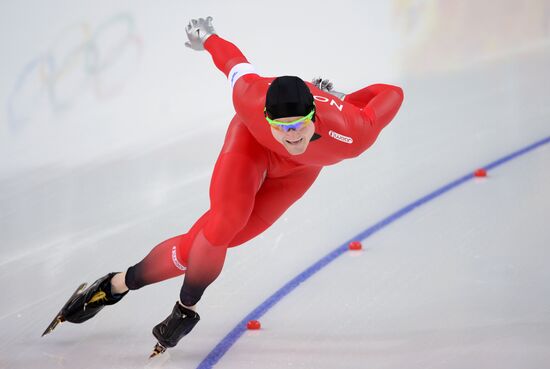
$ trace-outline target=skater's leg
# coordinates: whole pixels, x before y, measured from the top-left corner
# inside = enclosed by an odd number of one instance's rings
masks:
[[[244,243],[260,234],[268,228],[293,204],[304,195],[316,179],[321,171],[321,167],[301,167],[284,176],[275,178],[267,178],[262,185],[256,196],[254,208],[248,223],[234,238],[230,243],[229,247],[237,246]]]
[[[268,178],[263,181],[259,190],[252,199],[248,199],[248,203],[253,204],[251,215],[246,215],[248,211],[241,216],[237,214],[232,214],[225,217],[211,218],[205,227],[204,232],[199,232],[196,239],[189,252],[189,268],[180,295],[180,301],[187,306],[193,306],[198,302],[207,286],[217,278],[222,268],[228,246],[235,246],[245,242],[261,233],[277,220],[282,214],[308,190],[320,173],[321,167],[307,167],[303,166],[290,169],[288,174],[275,178]],[[217,198],[213,199],[211,213],[218,207],[227,206],[233,211],[243,205],[244,199],[234,202],[238,198],[231,194],[247,188],[241,181],[238,189],[231,189],[231,186],[222,186],[223,182],[215,177],[212,184],[213,192]],[[246,223],[243,227],[235,226],[229,229],[239,229],[228,242],[227,236],[232,234],[226,231],[226,238],[215,244],[209,239],[207,231],[215,231],[228,226],[211,221],[216,218],[220,222],[238,219],[246,219]],[[244,171],[235,163],[226,166],[224,162],[223,168],[229,168],[238,169],[233,178],[248,178]],[[253,193],[255,188],[258,184],[257,180],[248,184],[249,188],[248,192]],[[234,201],[221,201],[224,197]],[[216,174],[222,176],[221,172]]]
[[[123,289],[126,287],[132,290],[138,289],[147,285],[155,283],[181,275],[185,273],[187,262],[187,255],[182,255],[181,250],[185,250],[189,248],[197,234],[203,227],[208,218],[208,211],[200,218],[186,234],[174,237],[164,241],[151,250],[149,254],[141,261],[128,269],[124,277],[123,284],[120,282],[123,276],[117,275],[117,280],[113,282],[114,289]]]
[[[210,216],[204,228],[197,235],[189,250],[188,267],[180,295],[181,302],[187,306],[195,305],[199,300],[207,286],[215,280],[221,271],[224,263],[227,248],[229,244],[239,231],[245,227],[248,222],[253,209],[256,193],[263,179],[262,175],[251,169],[256,164],[250,159],[240,155],[224,154],[219,161],[213,177],[211,188],[211,203]]]
[[[202,231],[198,232],[188,252],[188,266],[184,282],[180,294],[180,301],[187,306],[193,306],[198,302],[207,286],[215,280],[221,271],[224,263],[227,248],[229,244],[239,231],[245,227],[248,222],[253,209],[256,195],[264,179],[268,164],[266,150],[258,144],[246,128],[239,122],[234,120],[231,124],[226,137],[224,147],[215,167],[211,182],[210,191],[211,206],[209,212],[209,216]]]
[[[179,244],[185,241],[186,234],[167,239],[156,246],[155,246],[143,260],[128,269],[123,280],[125,286],[132,290],[138,289],[147,285],[155,283],[181,275],[185,270],[178,258],[177,252],[177,248]],[[113,279],[112,283],[114,288],[118,287],[114,284],[122,280],[122,276],[117,276],[118,280]]]
[[[234,119],[230,125],[224,146],[215,167],[210,188],[211,207],[203,227],[198,232],[190,244],[180,250],[183,258],[187,260],[187,269],[184,283],[180,292],[180,301],[176,303],[172,312],[165,320],[154,327],[153,333],[158,340],[152,356],[164,351],[166,347],[172,347],[193,328],[200,318],[193,310],[188,309],[198,302],[207,286],[217,278],[223,266],[228,245],[236,235],[248,222],[254,206],[255,198],[267,171],[268,159],[265,149],[258,144],[243,124]]]
[[[186,272],[189,256],[189,251],[200,231],[204,229],[209,224],[215,242],[224,243],[223,238],[232,238],[234,233],[244,226],[238,222],[245,223],[250,211],[241,206],[235,206],[228,210],[226,206],[218,206],[219,201],[214,196],[212,206],[217,211],[207,211],[193,226],[187,233],[167,240],[158,245],[141,261],[128,269],[122,284],[123,275],[117,275],[113,283],[113,290],[118,291],[127,288],[134,290],[150,284],[158,282],[181,275]],[[265,152],[262,147],[258,145],[244,126],[234,118],[229,128],[225,145],[216,165],[212,179],[211,194],[217,183],[223,185],[223,178],[231,177],[237,181],[237,187],[246,183],[239,178],[234,176],[251,177],[251,181],[258,182],[262,178],[267,161]],[[215,265],[222,264],[226,251],[215,249],[224,252],[212,253],[210,257],[216,259]],[[238,198],[238,191],[232,191],[231,186],[225,183],[225,192],[234,192]],[[202,236],[196,242],[207,244]],[[259,188],[259,183],[255,183],[252,187]],[[241,174],[237,174],[241,165]],[[223,191],[217,191],[218,195]],[[232,203],[230,199],[227,203]],[[203,249],[207,249],[206,245]]]

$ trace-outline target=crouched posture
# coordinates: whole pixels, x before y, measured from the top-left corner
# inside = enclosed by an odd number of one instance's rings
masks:
[[[331,90],[331,85],[320,79],[311,84],[293,76],[261,77],[236,46],[215,34],[211,17],[191,21],[186,29],[189,40],[185,45],[196,50],[208,50],[216,66],[227,76],[233,92],[233,102],[236,113],[229,125],[224,144],[215,166],[210,185],[210,209],[200,217],[187,233],[167,240],[159,244],[141,261],[122,273],[112,273],[104,277],[77,296],[80,300],[65,314],[79,317],[73,320],[67,315],[66,320],[79,322],[92,318],[104,305],[118,302],[129,289],[133,290],[186,273],[179,300],[168,317],[152,330],[159,342],[155,352],[161,352],[167,347],[172,347],[193,328],[200,318],[194,309],[205,289],[217,278],[224,264],[227,248],[239,245],[255,237],[271,226],[285,211],[305,193],[319,175],[321,168],[359,155],[373,144],[381,130],[393,119],[403,100],[402,90],[396,86],[376,84],[346,95]]]

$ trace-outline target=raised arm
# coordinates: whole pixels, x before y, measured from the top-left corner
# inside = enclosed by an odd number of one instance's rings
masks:
[[[205,50],[210,53],[216,67],[226,75],[233,91],[233,104],[236,112],[246,124],[256,118],[258,114],[262,115],[265,102],[265,94],[267,87],[267,82],[262,82],[262,79],[256,73],[254,68],[248,61],[239,48],[232,43],[218,36],[215,31],[212,25],[212,17],[206,17],[191,21],[186,28],[186,32],[189,40],[185,45],[195,50]]]
[[[195,50],[205,50],[210,53],[217,68],[225,74],[228,78],[232,88],[240,77],[249,74],[256,74],[253,67],[248,61],[242,52],[232,43],[218,36],[215,31],[212,24],[212,17],[207,17],[206,19],[202,18],[191,20],[186,28],[186,31],[189,41],[185,43],[186,46]]]
[[[232,68],[239,64],[245,63],[249,64],[248,61],[241,51],[232,43],[223,39],[217,35],[214,35],[205,42],[205,49],[211,54],[213,61],[217,68],[221,71],[228,77]]]

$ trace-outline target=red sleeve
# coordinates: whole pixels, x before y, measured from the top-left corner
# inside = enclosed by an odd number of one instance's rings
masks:
[[[345,101],[354,105],[360,109],[360,114],[362,119],[351,119],[352,123],[352,131],[356,132],[357,142],[358,145],[354,145],[352,156],[357,156],[367,149],[376,139],[381,131],[396,115],[402,103],[404,97],[402,89],[396,86],[384,84],[375,84],[362,89],[346,96]]]
[[[237,114],[250,130],[254,131],[258,129],[258,125],[251,124],[261,117],[263,120],[263,111],[265,104],[265,95],[271,79],[262,78],[255,73],[250,73],[237,78],[233,88],[233,105]],[[250,63],[236,45],[216,35],[211,35],[204,44],[205,49],[210,53],[216,67],[228,76],[234,66],[243,63]]]
[[[394,117],[397,113],[402,103],[404,97],[402,89],[396,86],[384,84],[376,84],[367,87],[352,94],[352,98],[362,98],[365,104],[362,110],[371,119],[372,125],[380,130],[386,126]]]
[[[214,34],[208,38],[204,44],[205,49],[210,53],[217,68],[223,72],[227,77],[232,67],[240,63],[248,63],[247,59],[239,49],[232,43],[223,39],[217,35]]]

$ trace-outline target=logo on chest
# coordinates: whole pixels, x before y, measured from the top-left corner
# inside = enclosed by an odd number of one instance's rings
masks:
[[[330,130],[329,133],[330,136],[335,139],[348,144],[352,144],[353,143],[353,139],[350,137],[345,136]]]

